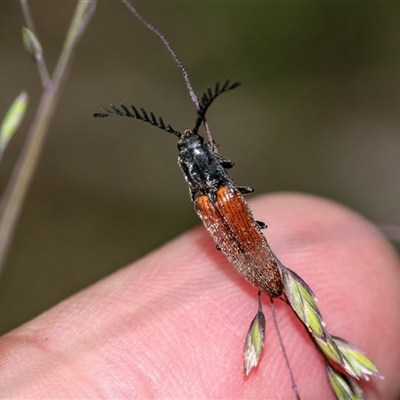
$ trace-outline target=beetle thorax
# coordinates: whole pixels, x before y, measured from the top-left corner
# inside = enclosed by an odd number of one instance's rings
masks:
[[[216,156],[209,146],[200,135],[190,130],[186,130],[182,135],[178,142],[178,147],[179,153],[178,162],[180,166],[191,191],[192,199],[195,193],[207,194],[215,192],[218,188],[231,180],[220,164]]]

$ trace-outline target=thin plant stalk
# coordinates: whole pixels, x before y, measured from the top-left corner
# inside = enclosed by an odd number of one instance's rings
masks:
[[[30,183],[32,179],[38,163],[46,135],[68,75],[76,47],[86,28],[95,10],[97,0],[79,0],[73,18],[66,37],[60,57],[52,77],[46,84],[35,115],[22,150],[0,202],[0,275],[3,269],[5,259],[8,252],[18,218]],[[25,15],[30,15],[26,1],[22,0]]]
[[[35,59],[43,88],[44,88],[48,85],[50,81],[50,77],[43,53],[39,56],[41,57],[36,57]],[[37,37],[37,35],[34,23],[29,7],[27,0],[20,0],[21,5],[23,14],[24,14],[25,22],[30,31],[32,31]]]
[[[190,96],[192,101],[198,110],[200,110],[200,103],[195,93],[191,84],[189,76],[181,61],[173,50],[170,44],[166,38],[153,24],[146,20],[144,16],[140,14],[134,6],[127,0],[121,0],[126,6],[135,16],[139,21],[143,23],[146,27],[158,36],[177,65],[181,72],[183,77]],[[213,149],[214,153],[218,154],[218,148],[213,139],[209,126],[205,117],[204,117],[203,121],[207,134],[209,142]]]
[[[301,399],[295,380],[293,373],[283,342],[282,336],[278,325],[275,306],[272,297],[270,297],[270,300],[272,313],[274,325],[277,333],[281,349],[289,372],[292,388],[296,397],[297,400],[301,400]]]

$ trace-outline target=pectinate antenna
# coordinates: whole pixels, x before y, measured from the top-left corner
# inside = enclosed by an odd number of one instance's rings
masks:
[[[215,86],[214,92],[209,88],[207,92],[202,96],[197,114],[197,118],[193,130],[194,133],[197,133],[198,129],[205,118],[206,113],[209,107],[216,98],[221,94],[237,87],[240,85],[240,82],[236,82],[230,85],[230,80],[227,80],[221,88],[218,82]]]
[[[140,109],[141,113],[132,105],[131,107],[133,111],[133,114],[124,104],[120,104],[122,111],[115,106],[111,104],[110,106],[111,110],[103,107],[103,113],[95,113],[93,117],[99,117],[101,118],[110,116],[129,117],[137,119],[146,122],[178,137],[181,137],[181,133],[176,131],[169,125],[165,125],[161,117],[157,119],[151,111],[150,117],[143,108]]]

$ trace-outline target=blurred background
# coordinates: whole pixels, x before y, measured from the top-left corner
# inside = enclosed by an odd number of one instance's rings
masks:
[[[327,197],[349,206],[375,222],[400,224],[400,3],[376,2],[199,2],[137,2],[138,10],[164,33],[189,73],[196,93],[200,95],[217,81],[240,80],[244,85],[225,95],[210,108],[208,120],[222,155],[235,161],[231,174],[238,184],[253,186],[258,194],[276,191],[300,191]],[[78,49],[67,84],[51,126],[39,167],[29,193],[0,282],[0,333],[10,330],[70,295],[152,250],[199,222],[190,202],[187,186],[177,165],[176,138],[148,125],[131,119],[94,119],[91,115],[110,103],[134,104],[160,116],[177,130],[193,127],[195,111],[179,71],[159,39],[147,29],[118,0],[99,3],[94,17]],[[26,89],[30,96],[29,110],[22,127],[11,143],[0,166],[0,190],[4,189],[25,137],[42,91],[36,67],[23,48],[20,29],[24,23],[19,2],[0,2],[0,119],[21,90]],[[72,2],[32,2],[31,9],[49,68],[54,68],[76,4]]]

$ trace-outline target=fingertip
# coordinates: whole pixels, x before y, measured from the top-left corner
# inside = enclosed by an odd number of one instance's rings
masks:
[[[319,300],[319,306],[330,333],[349,340],[365,351],[387,378],[383,381],[374,378],[365,387],[371,394],[381,398],[393,398],[400,391],[396,372],[400,367],[400,349],[397,344],[400,333],[400,298],[398,294],[400,290],[400,268],[398,256],[389,242],[374,225],[356,212],[332,201],[314,196],[292,193],[277,193],[255,199],[252,205],[256,218],[263,218],[269,227],[265,234],[273,250],[285,265],[296,272],[309,284]]]

